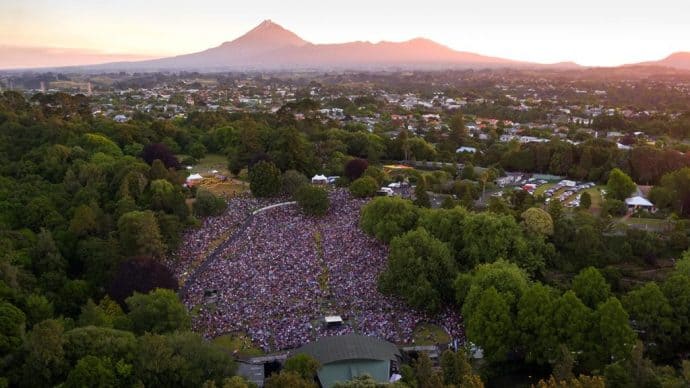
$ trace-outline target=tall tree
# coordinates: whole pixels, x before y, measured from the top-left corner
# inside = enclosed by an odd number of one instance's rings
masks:
[[[611,199],[624,200],[630,196],[636,189],[636,185],[630,177],[618,168],[614,168],[609,174],[609,177],[607,183],[607,193],[606,195],[607,199]]]

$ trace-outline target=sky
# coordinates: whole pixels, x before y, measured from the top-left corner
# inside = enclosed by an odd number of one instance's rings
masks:
[[[116,0],[2,0],[0,4],[0,67],[37,66],[45,50],[45,61],[58,49],[63,50],[60,59],[67,64],[95,63],[121,58],[128,59],[160,57],[199,51],[236,38],[266,19],[270,19],[313,43],[337,43],[359,40],[377,42],[382,40],[400,41],[418,37],[428,38],[458,50],[512,59],[544,63],[572,61],[589,66],[610,66],[661,59],[676,51],[690,51],[690,1],[684,0],[579,0],[575,1],[553,0],[339,0],[254,0],[248,1],[226,0]]]

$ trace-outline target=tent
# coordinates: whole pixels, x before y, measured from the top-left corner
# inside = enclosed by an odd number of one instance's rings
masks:
[[[325,185],[328,183],[328,179],[326,176],[322,175],[316,175],[310,179],[312,184]]]
[[[186,180],[187,187],[188,186],[193,186],[200,182],[203,178],[200,174],[193,174],[189,176],[188,176]]]

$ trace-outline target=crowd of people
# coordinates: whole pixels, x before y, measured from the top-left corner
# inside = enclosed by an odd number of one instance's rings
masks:
[[[240,195],[228,199],[226,210],[220,216],[205,217],[200,227],[187,230],[183,235],[182,242],[178,248],[168,259],[168,265],[178,279],[186,280],[187,275],[193,271],[213,250],[213,244],[218,243],[220,239],[231,236],[255,210],[273,204],[276,200],[258,199],[248,195]]]
[[[336,190],[330,193],[331,206],[326,216],[319,218],[307,217],[294,205],[275,207],[251,216],[233,238],[214,252],[185,286],[184,301],[189,309],[199,306],[194,321],[194,328],[210,338],[233,332],[245,332],[265,351],[295,348],[320,337],[354,332],[378,337],[400,344],[412,344],[414,328],[421,323],[433,323],[443,327],[453,338],[465,340],[459,315],[450,309],[435,317],[413,309],[395,297],[381,294],[377,289],[377,277],[386,267],[387,247],[363,233],[358,226],[360,208],[366,201],[351,198],[346,190]],[[322,323],[325,315],[341,315],[344,325],[328,328]]]

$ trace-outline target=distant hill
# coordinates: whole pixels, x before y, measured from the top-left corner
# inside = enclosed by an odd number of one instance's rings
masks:
[[[636,65],[653,66],[661,66],[668,67],[685,70],[690,70],[690,52],[678,52],[673,54],[672,54],[664,59],[657,61],[653,61],[641,63]]]
[[[403,42],[354,42],[338,44],[314,44],[304,40],[294,33],[271,21],[266,20],[243,36],[210,49],[195,53],[159,59],[134,62],[118,62],[81,68],[88,70],[198,70],[202,71],[229,70],[352,69],[399,68],[486,68],[509,67],[538,67],[545,66],[565,69],[579,67],[573,63],[543,65],[487,56],[468,52],[457,51],[427,39],[419,38]]]

